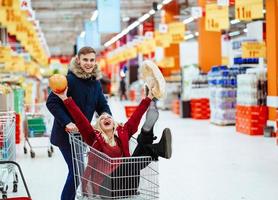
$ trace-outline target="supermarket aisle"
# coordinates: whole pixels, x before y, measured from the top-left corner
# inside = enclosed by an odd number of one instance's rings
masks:
[[[177,200],[239,200],[243,199],[250,200],[276,200],[278,195],[277,187],[278,183],[278,173],[277,169],[278,163],[278,148],[275,144],[274,139],[259,137],[251,137],[240,134],[235,134],[235,127],[219,127],[210,125],[208,121],[196,121],[180,118],[169,111],[161,111],[160,118],[155,128],[155,132],[160,136],[163,128],[170,127],[173,132],[173,156],[171,160],[160,159],[160,183],[161,187],[160,191],[162,200],[172,199]],[[26,176],[30,190],[34,200],[58,200],[66,174],[66,167],[60,154],[56,151],[52,158],[48,158],[45,149],[36,149],[36,159],[31,159],[29,155],[24,155],[20,147],[18,154],[18,160],[22,167]],[[125,121],[123,104],[118,101],[111,101],[110,104],[116,120],[121,121]]]

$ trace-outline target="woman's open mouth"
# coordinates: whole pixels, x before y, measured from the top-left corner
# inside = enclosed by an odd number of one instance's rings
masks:
[[[107,121],[103,124],[106,126],[112,125],[111,124],[111,122]]]

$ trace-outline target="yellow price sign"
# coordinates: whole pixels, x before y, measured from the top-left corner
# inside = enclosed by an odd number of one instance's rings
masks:
[[[181,22],[174,22],[169,24],[168,25],[168,33],[171,35],[172,39],[171,43],[176,44],[177,44],[183,41],[184,40],[185,30],[185,24]]]
[[[263,0],[236,0],[235,3],[235,13],[236,19],[242,20],[249,21],[253,19],[259,19],[264,17],[263,12]]]
[[[155,40],[156,46],[165,48],[170,46],[170,45],[172,41],[172,37],[169,33],[165,33],[155,32]]]
[[[242,45],[242,57],[245,58],[265,58],[266,56],[266,46],[264,42],[243,42]]]
[[[0,0],[0,6],[3,7],[12,7],[13,5],[13,0]]]
[[[166,57],[164,58],[157,63],[159,67],[164,68],[171,68],[175,66],[175,61],[174,57]]]
[[[212,31],[219,32],[224,29],[229,29],[229,11],[228,6],[219,6],[216,4],[210,4],[206,5],[206,18],[205,22],[207,32],[208,31]]]

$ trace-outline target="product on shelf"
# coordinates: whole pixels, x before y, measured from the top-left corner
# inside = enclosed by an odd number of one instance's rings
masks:
[[[244,73],[245,69],[236,67],[229,68],[226,66],[216,66],[211,69],[208,76],[209,78],[210,93],[210,97],[211,119],[211,123],[219,125],[228,125],[235,124],[235,118],[236,96],[237,74]]]
[[[263,135],[265,125],[267,120],[268,111],[266,106],[247,106],[237,105],[236,114],[236,128],[237,132],[244,133],[250,135]]]
[[[209,95],[208,84],[208,79],[207,74],[200,74],[197,76],[192,80],[190,98],[191,117],[194,119],[209,119],[210,117]]]
[[[210,112],[209,99],[207,98],[200,98],[198,99],[191,99],[190,103],[191,111],[191,117],[194,119],[209,119],[210,117]]]
[[[13,111],[14,109],[14,96],[12,90],[12,88],[10,86],[6,85],[1,85],[0,83],[0,112],[7,111]]]
[[[237,102],[238,105],[266,105],[267,91],[267,86],[266,69],[261,69],[253,68],[247,70],[247,74],[244,74],[238,75],[238,77]]]
[[[266,104],[267,91],[267,87],[266,68],[249,68],[245,74],[238,75],[237,103],[236,116],[236,130],[241,133],[252,135],[263,135],[264,131],[264,128],[266,124],[268,114]]]

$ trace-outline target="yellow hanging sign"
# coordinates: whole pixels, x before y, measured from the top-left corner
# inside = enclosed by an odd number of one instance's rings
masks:
[[[265,42],[243,42],[242,45],[242,57],[245,58],[265,58],[266,56],[266,47]]]
[[[13,0],[0,0],[0,7],[13,7]]]
[[[157,63],[159,67],[164,68],[171,68],[175,66],[175,61],[174,57],[165,57]]]
[[[208,31],[212,31],[219,32],[224,29],[229,29],[229,11],[228,6],[219,6],[216,4],[210,4],[206,5],[206,15],[205,22],[206,30]]]
[[[156,46],[165,48],[170,46],[170,45],[172,41],[172,36],[168,33],[163,33],[156,31],[155,34],[155,40]]]
[[[185,24],[181,22],[172,22],[174,23],[169,23],[168,26],[168,33],[172,36],[172,40],[171,43],[176,44],[178,44],[184,40],[185,30]]]
[[[263,9],[263,0],[236,0],[235,3],[235,18],[241,20],[249,21],[253,19],[259,19],[264,18]]]

